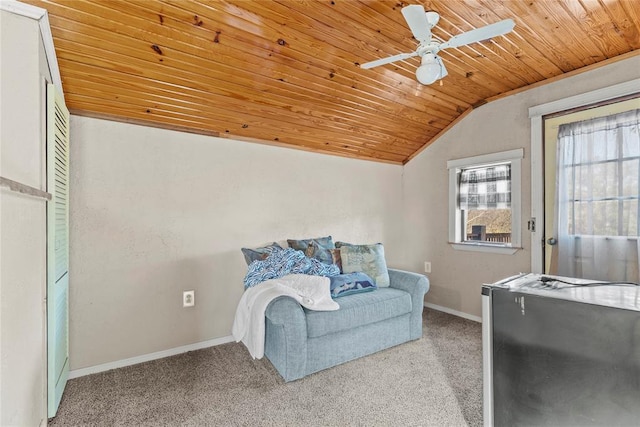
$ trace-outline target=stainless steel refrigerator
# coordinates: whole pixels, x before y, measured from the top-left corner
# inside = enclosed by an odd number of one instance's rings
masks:
[[[532,274],[521,274],[482,288],[484,426],[640,426],[640,286],[608,284],[604,285],[584,280]]]

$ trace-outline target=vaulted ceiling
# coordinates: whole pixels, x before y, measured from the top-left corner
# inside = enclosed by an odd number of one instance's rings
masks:
[[[470,110],[514,91],[637,54],[640,46],[640,2],[636,0],[453,0],[400,2],[396,0],[234,0],[230,1],[142,0],[25,0],[48,11],[67,104],[72,113],[244,140],[267,143],[356,158],[404,164]],[[442,15],[432,34],[443,41],[459,33],[509,18],[515,21],[515,30],[507,35],[440,53],[450,75],[428,87],[417,82],[414,73],[421,59],[415,58],[366,70],[359,64],[415,49],[417,45],[400,11],[406,4],[419,4]]]

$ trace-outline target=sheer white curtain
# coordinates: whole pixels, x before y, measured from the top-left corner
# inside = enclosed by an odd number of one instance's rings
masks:
[[[640,195],[640,109],[605,117],[561,125],[558,135],[556,202],[556,234],[558,241],[558,275],[612,281],[639,281],[639,255],[638,242],[640,215],[639,203]]]

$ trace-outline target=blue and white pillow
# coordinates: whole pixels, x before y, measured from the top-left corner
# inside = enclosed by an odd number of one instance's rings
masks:
[[[326,264],[338,264],[334,260],[333,252],[338,249],[332,248],[327,248],[321,245],[316,241],[312,239],[307,248],[303,252],[307,257],[316,259]]]
[[[336,248],[331,235],[326,237],[322,237],[306,239],[286,239],[289,247],[297,250],[304,251],[307,249],[312,242],[315,242],[322,247],[328,249],[332,249]]]
[[[337,242],[336,246],[340,248],[340,253],[342,264],[342,273],[363,272],[369,275],[380,288],[390,286],[390,280],[386,263],[383,245],[380,243],[368,245],[354,245],[342,242]]]
[[[355,273],[342,274],[330,277],[330,283],[331,297],[336,298],[356,293],[372,291],[378,288],[375,283],[367,274],[360,272],[353,272]]]
[[[247,265],[251,264],[254,260],[263,260],[267,258],[273,248],[283,249],[277,242],[273,242],[273,243],[264,247],[257,248],[253,249],[247,248],[240,248],[243,254]]]
[[[287,240],[289,247],[303,252],[307,257],[316,259],[326,264],[334,264],[331,250],[336,248],[331,236],[326,237],[321,237],[317,238],[296,240],[290,239]]]

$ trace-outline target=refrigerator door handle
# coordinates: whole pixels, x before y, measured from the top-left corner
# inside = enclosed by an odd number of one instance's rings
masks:
[[[483,418],[485,427],[492,427],[494,423],[493,420],[493,362],[492,325],[491,288],[484,286],[482,288],[482,344],[483,358]]]

